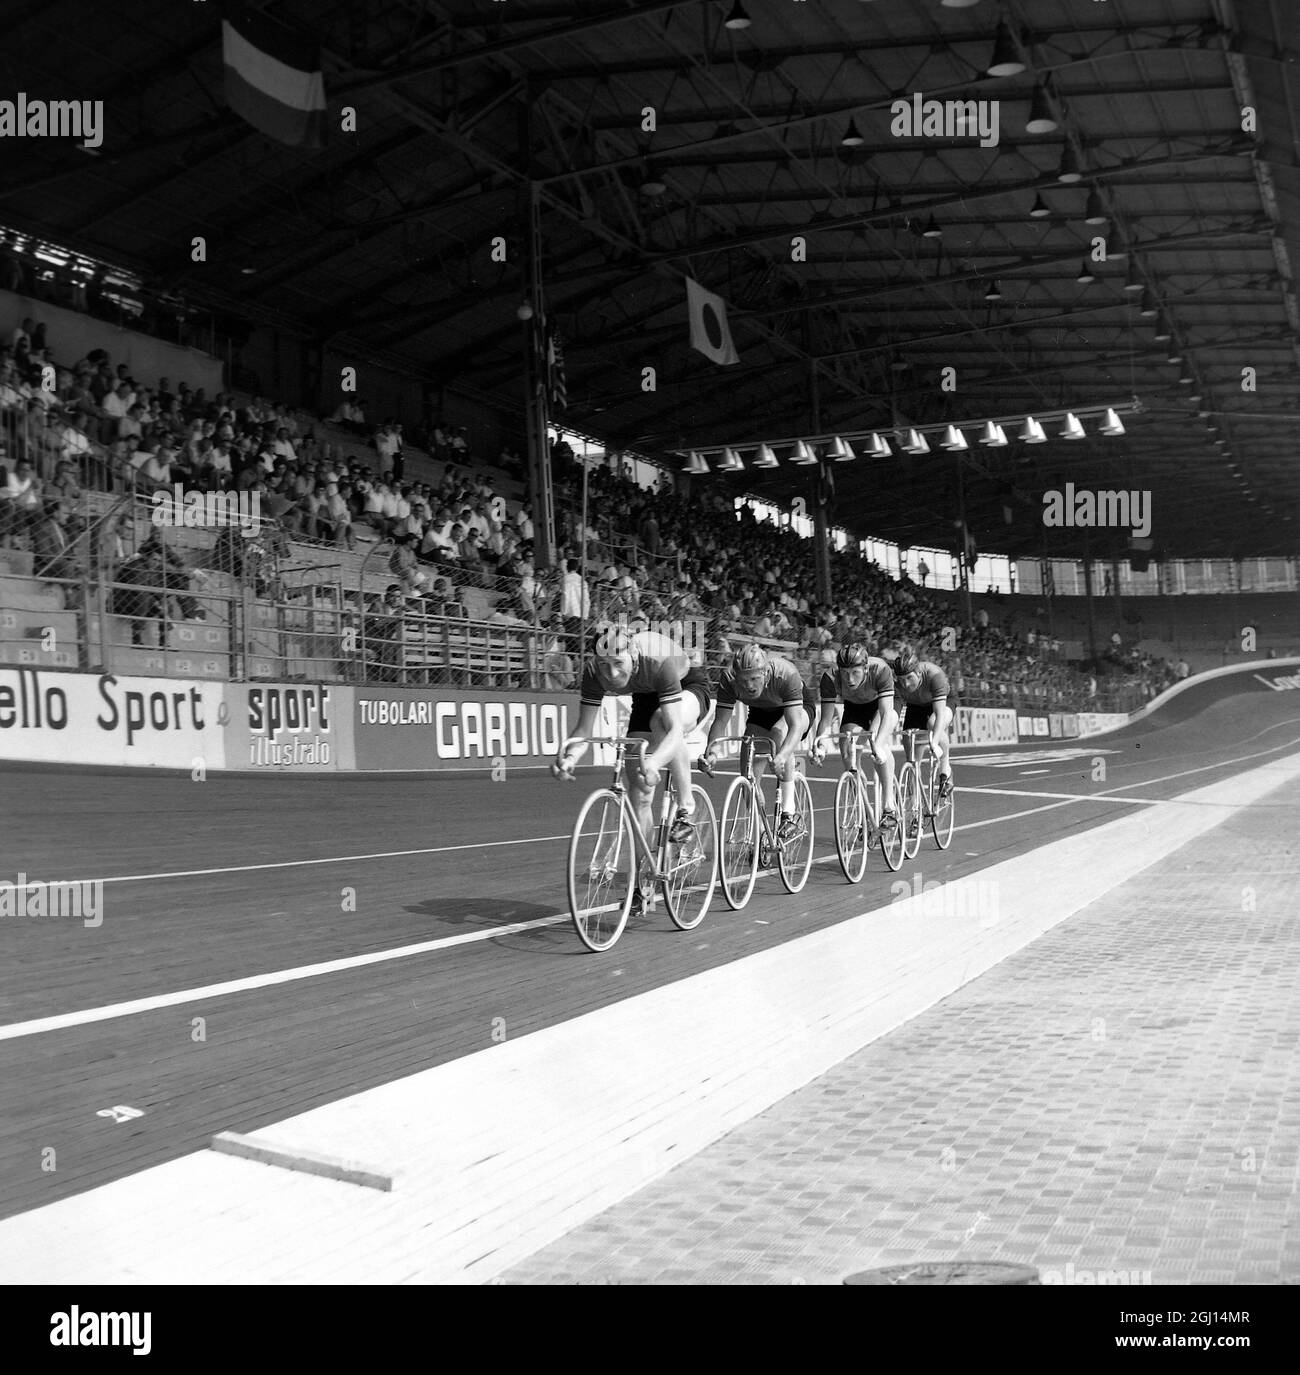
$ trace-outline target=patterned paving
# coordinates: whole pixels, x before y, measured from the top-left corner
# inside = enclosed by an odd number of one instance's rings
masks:
[[[503,1274],[500,1283],[836,1283],[853,1271],[892,1264],[961,1259],[1028,1263],[1040,1268],[1044,1282],[1076,1283],[1082,1271],[1109,1272],[1104,1283],[1300,1283],[1300,840],[1300,784],[1291,783],[1131,880],[913,1021],[871,1045],[660,1179]]]

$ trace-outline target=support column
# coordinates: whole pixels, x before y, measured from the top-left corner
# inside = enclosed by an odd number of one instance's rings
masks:
[[[1089,655],[1094,662],[1097,658],[1094,597],[1093,592],[1093,567],[1089,545],[1085,534],[1083,559]]]
[[[966,628],[973,629],[973,618],[967,561],[967,552],[969,545],[969,537],[964,500],[964,485],[962,477],[960,452],[955,454],[956,464],[959,516],[961,523],[961,546],[959,560],[959,568],[963,612]]]
[[[830,536],[824,501],[827,495],[820,462],[816,470],[815,495],[813,504],[815,581],[817,601],[824,607],[832,603],[832,584],[830,562]],[[815,361],[810,359],[810,401],[812,431],[818,435],[821,431],[821,420],[819,379]]]
[[[534,531],[534,565],[539,571],[552,565],[555,552],[555,525],[551,462],[547,436],[548,427],[547,382],[545,360],[545,307],[542,274],[542,245],[540,221],[540,202],[536,183],[530,181],[522,190],[527,231],[526,258],[526,299],[532,309],[532,318],[522,324],[525,374],[527,464]]]

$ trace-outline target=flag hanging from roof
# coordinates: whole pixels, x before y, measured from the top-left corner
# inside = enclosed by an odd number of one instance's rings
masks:
[[[732,365],[740,363],[733,343],[727,318],[727,305],[723,298],[708,291],[689,276],[686,280],[690,321],[690,345],[719,365]]]
[[[561,339],[555,327],[548,325],[546,354],[548,391],[552,403],[562,409],[567,409],[567,388]]]
[[[320,148],[324,142],[326,100],[319,46],[270,20],[240,0],[228,0],[223,9],[222,35],[226,101],[232,110],[269,137],[292,146]]]

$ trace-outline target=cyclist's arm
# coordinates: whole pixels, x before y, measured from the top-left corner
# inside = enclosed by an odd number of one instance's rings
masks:
[[[585,755],[599,716],[600,706],[585,704],[580,705],[575,735],[582,738],[583,743],[571,745],[566,752],[562,747],[555,760],[556,765],[564,769],[571,770],[577,766]]]
[[[892,694],[880,694],[871,737],[872,753],[878,757],[885,750],[892,748],[892,736],[897,717]]]
[[[945,700],[941,699],[932,704],[932,713],[926,725],[932,739],[945,735],[952,713]]]
[[[833,733],[836,728],[836,720],[839,710],[837,703],[831,700],[823,699],[820,705],[819,717],[815,734],[815,739],[819,740],[823,736]]]
[[[716,740],[723,735],[729,725],[734,708],[732,704],[725,704],[720,701],[716,704],[714,718],[711,724],[706,744],[706,755],[712,749]]]

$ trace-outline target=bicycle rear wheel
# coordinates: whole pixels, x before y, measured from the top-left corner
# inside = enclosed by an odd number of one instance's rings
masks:
[[[923,822],[922,798],[920,782],[915,765],[905,761],[899,773],[897,783],[899,798],[899,818],[904,837],[905,854],[908,859],[914,859],[919,852]]]
[[[946,798],[939,798],[939,776],[936,768],[932,768],[930,780],[931,827],[935,841],[939,848],[946,849],[951,842],[955,818],[955,793],[950,791]]]
[[[691,930],[699,925],[711,904],[717,874],[717,819],[711,800],[700,784],[693,784],[692,791],[695,803],[694,832],[691,840],[680,846],[666,843],[660,852],[666,875],[661,882],[661,889],[670,918],[680,929]]]
[[[811,791],[805,776],[797,771],[794,784],[795,794],[794,815],[799,825],[799,835],[781,847],[778,853],[778,862],[782,881],[788,892],[797,893],[806,885],[813,857],[814,821]]]
[[[572,833],[568,861],[568,887],[571,915],[579,937],[592,952],[608,950],[619,938],[627,922],[634,891],[636,852],[629,819],[619,794],[608,788],[592,793],[581,808]]]
[[[835,798],[835,836],[837,852],[844,875],[851,884],[861,881],[866,867],[867,838],[866,833],[866,802],[861,785],[855,774],[844,771],[837,782]]]
[[[751,897],[757,874],[760,823],[753,789],[745,777],[739,775],[730,785],[724,802],[720,824],[719,854],[723,895],[733,911],[742,909]]]

